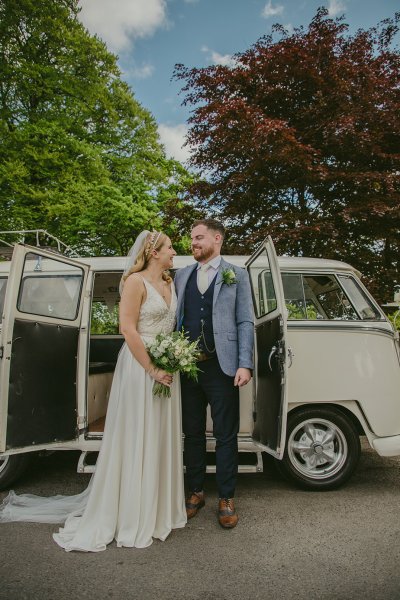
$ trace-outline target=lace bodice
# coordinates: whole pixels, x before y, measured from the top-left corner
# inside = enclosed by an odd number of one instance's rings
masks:
[[[169,307],[165,300],[151,284],[144,278],[143,279],[146,288],[147,296],[145,301],[141,306],[137,328],[139,333],[145,341],[149,339],[153,339],[158,333],[169,333],[174,330],[176,321],[176,312],[177,300],[174,285],[172,282],[172,291],[171,304]]]

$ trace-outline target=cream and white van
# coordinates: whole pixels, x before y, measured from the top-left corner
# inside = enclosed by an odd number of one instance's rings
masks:
[[[229,256],[226,260],[248,269],[252,286],[255,315],[256,367],[252,384],[241,389],[240,472],[263,471],[262,452],[274,455],[281,471],[295,484],[311,489],[330,489],[344,483],[354,471],[360,454],[360,435],[364,435],[380,456],[400,456],[400,355],[398,334],[360,281],[360,274],[346,263],[320,259],[276,257],[272,242],[269,238],[250,258]],[[0,377],[0,488],[6,488],[26,469],[32,452],[51,450],[81,450],[78,472],[91,472],[95,468],[88,457],[100,448],[114,368],[123,339],[118,330],[119,283],[126,259],[114,257],[73,259],[34,247],[15,245],[12,262],[0,262],[0,303],[2,310]],[[209,417],[207,447],[212,461],[215,442]],[[193,261],[192,257],[175,257],[177,269]]]

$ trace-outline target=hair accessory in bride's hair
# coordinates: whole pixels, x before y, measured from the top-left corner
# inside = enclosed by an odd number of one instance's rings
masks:
[[[156,246],[159,239],[161,235],[161,232],[153,231],[152,233],[149,241],[146,248],[145,253],[146,258],[148,258],[151,252]]]

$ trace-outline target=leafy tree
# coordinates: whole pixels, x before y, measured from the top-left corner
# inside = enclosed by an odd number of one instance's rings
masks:
[[[192,164],[207,174],[207,181],[197,182],[191,191],[211,214],[221,214],[230,228],[229,251],[246,254],[267,234],[272,235],[279,252],[294,255],[320,256],[348,261],[368,276],[379,298],[391,297],[394,283],[399,282],[400,226],[400,55],[395,42],[399,29],[400,13],[369,30],[350,35],[343,19],[328,18],[326,9],[319,9],[307,29],[299,28],[290,34],[277,24],[271,35],[261,38],[248,50],[235,56],[236,65],[231,68],[222,65],[191,69],[176,64],[175,78],[182,81],[185,103],[193,108],[187,142],[193,147]]]
[[[22,229],[45,228],[84,253],[125,253],[139,230],[163,226],[164,205],[181,194],[191,176],[178,163],[167,159],[160,143],[154,118],[136,100],[127,84],[122,81],[115,57],[96,36],[91,36],[78,19],[78,0],[0,0],[0,229]],[[170,230],[178,227],[179,214],[167,224]]]
[[[400,316],[398,312],[387,315],[390,321],[391,321],[396,329],[400,331]]]
[[[119,332],[119,304],[116,304],[111,310],[104,304],[100,302],[92,302],[91,327],[91,335],[117,335]]]
[[[302,303],[290,302],[286,302],[286,308],[288,312],[288,320],[296,320],[301,319],[316,320],[318,319],[318,315],[317,311],[314,306],[310,305],[303,306]]]

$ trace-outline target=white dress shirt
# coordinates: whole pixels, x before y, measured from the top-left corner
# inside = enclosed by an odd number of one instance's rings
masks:
[[[220,265],[221,260],[221,256],[219,255],[208,261],[208,263],[210,268],[209,268],[207,272],[208,278],[208,284],[210,285],[216,274]],[[201,266],[204,263],[198,263],[197,270],[197,283],[199,279],[199,273]]]

